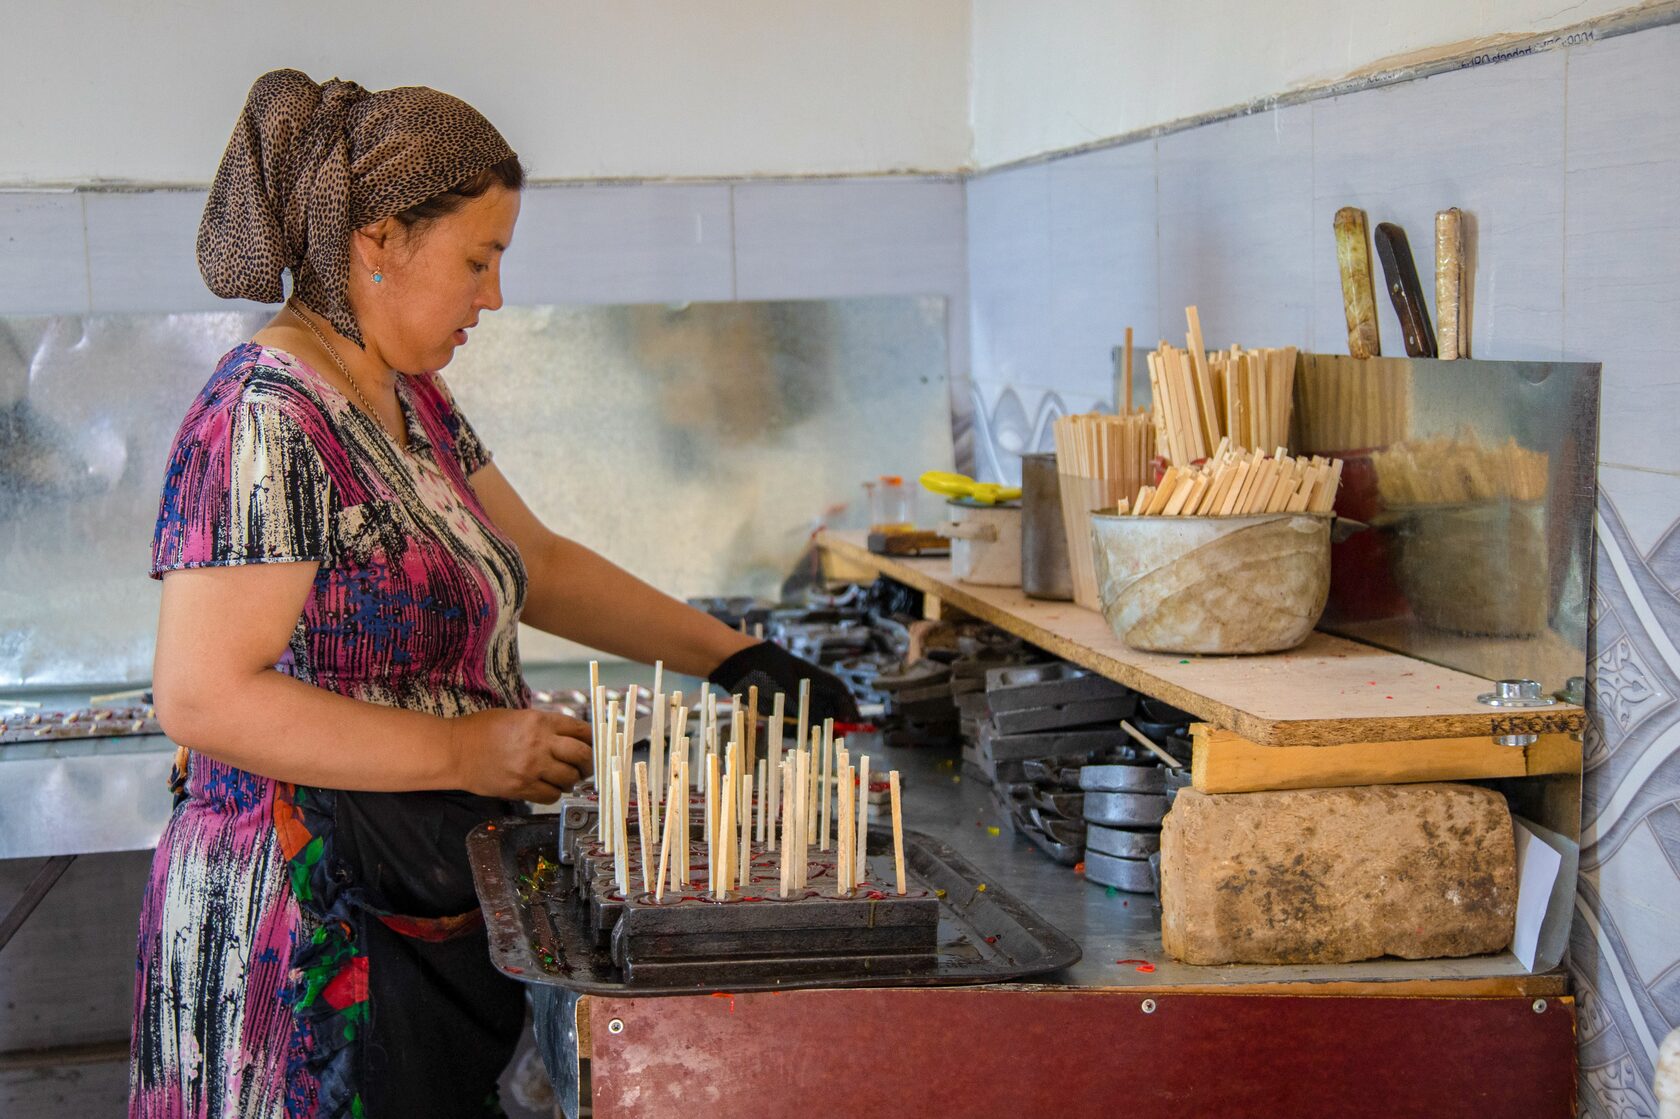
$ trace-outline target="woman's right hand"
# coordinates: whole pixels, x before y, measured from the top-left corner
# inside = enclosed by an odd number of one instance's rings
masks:
[[[565,790],[590,773],[592,766],[591,727],[585,722],[555,713],[528,709],[490,709],[450,720],[450,741],[462,789],[480,795],[553,804]]]

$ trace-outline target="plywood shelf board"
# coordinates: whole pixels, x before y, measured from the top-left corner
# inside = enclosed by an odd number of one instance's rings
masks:
[[[1491,689],[1490,681],[1343,638],[1316,632],[1300,647],[1287,653],[1249,657],[1182,657],[1133,651],[1115,637],[1101,614],[1069,603],[1030,599],[1017,588],[988,588],[959,583],[952,577],[950,559],[909,559],[871,555],[862,533],[824,532],[817,543],[853,567],[863,567],[940,598],[947,604],[1017,635],[1059,656],[1183,709],[1209,723],[1263,745],[1313,746],[1512,733],[1561,733],[1579,731],[1585,722],[1581,708],[1563,704],[1537,711],[1503,712],[1478,704],[1476,696]]]

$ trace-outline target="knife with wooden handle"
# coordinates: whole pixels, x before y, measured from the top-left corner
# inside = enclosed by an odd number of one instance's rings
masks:
[[[1380,223],[1375,230],[1373,239],[1377,255],[1382,265],[1388,290],[1401,326],[1406,353],[1412,357],[1435,357],[1437,352],[1435,336],[1407,236],[1403,229],[1393,223]]]
[[[1378,356],[1381,352],[1370,257],[1366,214],[1356,207],[1345,207],[1337,211],[1334,220],[1336,247],[1348,333],[1349,354],[1357,359]]]
[[[1438,212],[1436,216],[1436,301],[1438,320],[1438,356],[1445,360],[1469,357],[1468,316],[1465,312],[1464,245],[1463,213],[1455,207]]]

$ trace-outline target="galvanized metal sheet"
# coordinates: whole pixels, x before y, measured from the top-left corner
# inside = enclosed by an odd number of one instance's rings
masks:
[[[1334,545],[1331,597],[1321,628],[1491,679],[1532,678],[1551,691],[1563,689],[1571,676],[1584,676],[1596,486],[1600,365],[1583,363],[1373,358],[1303,354],[1296,379],[1296,451],[1337,455],[1347,460],[1337,508],[1343,515],[1374,524],[1373,530]],[[1380,453],[1403,441],[1450,438],[1492,449],[1510,442],[1543,458],[1544,494],[1536,501],[1493,499],[1455,506],[1388,508],[1379,495]]]
[[[868,513],[856,509],[864,479],[952,466],[952,434],[943,299],[894,297],[806,302],[508,308],[486,318],[446,374],[463,408],[525,500],[550,524],[676,595],[771,592],[798,557],[819,518],[841,527],[863,527]],[[197,313],[0,318],[0,655],[0,687],[135,683],[149,678],[159,587],[145,575],[165,459],[182,417],[223,353],[260,327],[266,315]],[[530,661],[569,659],[579,650],[529,633],[523,650]]]

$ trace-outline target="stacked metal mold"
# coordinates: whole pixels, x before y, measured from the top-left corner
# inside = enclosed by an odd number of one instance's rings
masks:
[[[1084,865],[1084,877],[1096,884],[1138,894],[1156,892],[1160,825],[1178,789],[1190,784],[1189,715],[1069,663],[1054,662],[991,673],[971,771],[991,783],[995,803],[1008,826],[1063,866]],[[1121,727],[1122,720],[1159,748],[1161,754],[1140,743]],[[1161,753],[1180,764],[1168,767]]]
[[[988,675],[984,719],[979,721],[974,767],[991,785],[998,809],[1013,831],[1025,837],[1058,863],[1073,866],[1084,856],[1084,790],[1080,788],[1080,772],[1093,762],[1131,758],[1137,751],[1119,729],[1119,721],[1134,714],[1139,696],[1125,686],[1065,662],[1056,662],[995,670]]]
[[[986,623],[966,621],[957,623],[917,623],[910,628],[913,658],[904,668],[877,676],[875,686],[886,697],[881,723],[885,743],[890,746],[937,746],[964,743],[965,756],[971,739],[979,730],[971,715],[977,700],[984,702],[988,676],[993,672],[1038,661],[1044,654],[1014,637]]]
[[[1154,751],[1137,745],[1131,758],[1088,765],[1079,772],[1079,783],[1084,795],[1085,842],[1084,875],[1092,883],[1134,893],[1157,893],[1160,825],[1178,790],[1190,784],[1189,714],[1146,697],[1141,700],[1130,725],[1180,764],[1177,768],[1167,766]]]

